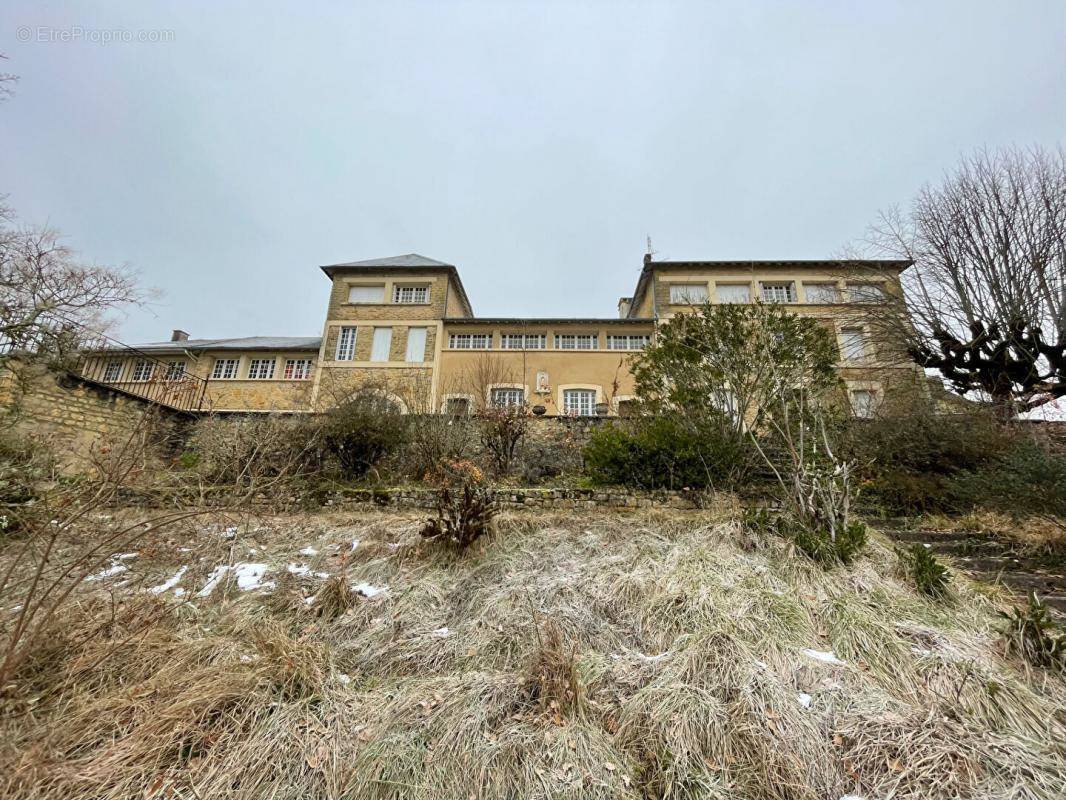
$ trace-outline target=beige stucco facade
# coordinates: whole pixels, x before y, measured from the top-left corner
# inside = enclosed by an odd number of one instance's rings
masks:
[[[858,403],[882,403],[889,384],[917,378],[921,372],[882,352],[869,326],[869,303],[900,292],[899,275],[907,262],[777,261],[644,261],[633,296],[621,299],[618,318],[560,319],[476,318],[455,266],[414,255],[322,267],[331,284],[320,338],[302,339],[255,337],[245,340],[184,340],[140,346],[138,350],[158,362],[151,379],[156,381],[173,361],[182,360],[184,372],[203,381],[204,408],[219,411],[309,411],[327,408],[357,391],[372,390],[391,396],[410,412],[473,409],[496,402],[516,402],[543,407],[546,414],[622,413],[636,392],[628,365],[660,323],[701,303],[777,301],[796,313],[818,318],[841,343],[841,374]],[[130,352],[114,385],[136,393],[147,368],[135,366],[139,354]],[[110,353],[100,358],[100,370],[118,357]]]

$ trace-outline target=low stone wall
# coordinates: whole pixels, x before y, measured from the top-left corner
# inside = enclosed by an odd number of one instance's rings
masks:
[[[495,490],[494,499],[500,507],[577,509],[588,508],[604,508],[623,509],[656,508],[692,509],[705,507],[712,498],[705,493],[661,490],[655,491],[634,491],[617,488],[594,489],[572,488],[505,488]],[[344,489],[329,493],[322,500],[323,506],[340,509],[381,507],[429,509],[435,508],[438,494],[434,488],[396,488],[392,489]]]

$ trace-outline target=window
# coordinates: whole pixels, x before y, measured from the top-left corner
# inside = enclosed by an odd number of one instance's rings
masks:
[[[284,376],[285,380],[305,380],[311,378],[311,371],[312,359],[287,359],[285,363]]]
[[[145,360],[139,360],[134,363],[132,375],[132,380],[138,382],[143,382],[151,379],[153,372],[153,363]]]
[[[563,350],[594,350],[598,349],[598,334],[557,334],[555,337],[555,348]]]
[[[469,414],[470,410],[470,400],[465,397],[452,397],[445,400],[444,410],[446,414],[453,416],[465,416]]]
[[[491,346],[491,334],[454,333],[449,335],[449,347],[453,349],[489,349]]]
[[[361,286],[358,285],[349,287],[348,303],[376,304],[380,304],[384,303],[384,293],[385,289],[384,285]]]
[[[519,350],[523,349],[538,350],[542,350],[546,348],[546,334],[533,334],[505,333],[501,335],[501,349]]]
[[[376,327],[373,332],[373,336],[371,354],[371,361],[376,362],[386,362],[390,360],[392,339],[392,327]]]
[[[836,284],[830,283],[811,283],[809,284],[804,284],[807,304],[835,304],[840,302],[840,291]]]
[[[792,303],[796,302],[795,286],[793,282],[781,282],[771,283],[763,282],[761,285],[761,297],[764,302],[773,303]]]
[[[175,381],[183,379],[186,373],[186,363],[183,361],[168,361],[165,375],[167,381]]]
[[[248,378],[252,380],[266,380],[273,379],[276,363],[276,359],[252,359],[249,365]]]
[[[713,393],[711,400],[712,404],[735,421],[740,418],[738,401],[734,392],[729,389],[721,389]]]
[[[874,392],[870,390],[851,390],[850,397],[853,410],[856,416],[862,418],[869,418],[873,416],[876,408],[876,396]]]
[[[493,407],[500,408],[518,407],[524,404],[524,390],[520,388],[492,388],[490,394],[490,400]]]
[[[406,357],[406,361],[412,363],[420,363],[425,361],[425,355],[427,336],[427,329],[423,327],[413,327],[408,329]]]
[[[745,304],[750,303],[751,297],[751,289],[750,284],[716,284],[716,289],[717,301],[722,304]]]
[[[708,288],[706,284],[670,284],[670,303],[677,305],[694,305],[706,303],[709,297],[708,292]]]
[[[651,337],[647,334],[639,334],[621,335],[609,334],[607,337],[607,350],[643,350],[648,344]]]
[[[591,416],[594,414],[596,402],[596,391],[585,389],[572,389],[563,391],[564,413],[580,416]]]
[[[882,285],[871,283],[848,283],[847,287],[850,301],[855,303],[872,302],[882,302],[885,298],[885,293]]]
[[[341,327],[338,337],[336,352],[336,361],[350,361],[354,360],[355,347],[357,335],[357,328],[353,327]]]
[[[402,286],[398,285],[394,287],[393,302],[397,304],[427,304],[429,296],[429,286]]]
[[[211,379],[232,379],[236,378],[239,364],[239,359],[216,359],[213,368],[211,375]]]
[[[105,369],[103,377],[103,382],[114,382],[118,381],[121,375],[123,365],[121,361],[112,361],[107,363]]]
[[[845,361],[860,361],[865,359],[867,355],[865,336],[864,331],[860,328],[843,328],[840,333],[840,337],[842,356]]]

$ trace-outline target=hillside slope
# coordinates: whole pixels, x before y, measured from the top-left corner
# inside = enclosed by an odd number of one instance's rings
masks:
[[[947,604],[918,597],[896,577],[896,555],[878,538],[855,566],[825,572],[779,540],[751,535],[725,511],[694,514],[507,515],[481,550],[458,560],[422,543],[417,516],[394,514],[202,521],[152,538],[96,575],[7,696],[0,742],[0,796],[30,798],[727,798],[819,800],[843,798],[1061,798],[1066,779],[1066,683],[1004,659],[997,635],[996,591],[957,579]]]

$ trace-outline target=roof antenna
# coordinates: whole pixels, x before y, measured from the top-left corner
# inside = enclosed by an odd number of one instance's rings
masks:
[[[657,254],[657,251],[654,250],[652,246],[652,240],[649,234],[646,238],[646,242],[647,248],[646,254],[649,258]]]

